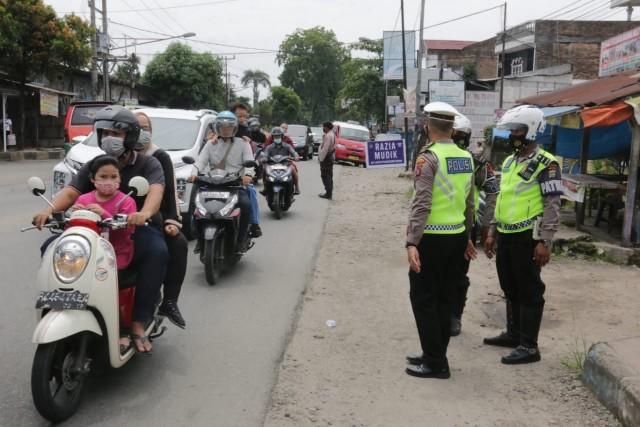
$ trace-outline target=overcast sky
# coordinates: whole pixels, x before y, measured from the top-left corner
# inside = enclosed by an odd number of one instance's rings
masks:
[[[381,38],[383,30],[400,30],[399,10],[401,0],[132,0],[107,0],[110,20],[141,29],[137,30],[113,23],[108,27],[111,37],[161,38],[162,36],[140,30],[172,35],[195,32],[196,36],[187,43],[198,51],[207,51],[218,54],[235,54],[235,59],[228,62],[234,85],[239,94],[251,97],[251,90],[240,88],[239,78],[245,69],[261,69],[269,74],[274,85],[281,70],[275,62],[275,52],[247,54],[258,49],[277,50],[282,40],[298,28],[307,28],[319,25],[334,31],[341,42],[354,42],[360,37]],[[511,26],[542,17],[564,7],[556,14],[562,19],[626,19],[626,12],[621,9],[617,13],[609,9],[610,0],[509,0],[507,4],[507,25]],[[496,9],[463,20],[425,30],[424,38],[438,39],[483,40],[496,34],[502,26],[501,9]],[[426,0],[425,27],[499,5],[501,1],[455,0]],[[60,13],[74,12],[89,19],[87,0],[44,0]],[[408,31],[419,27],[418,15],[420,0],[405,0],[405,26]],[[144,65],[156,54],[163,51],[169,42],[153,43],[136,47]],[[253,48],[245,49],[202,43],[194,40]],[[124,46],[124,39],[114,39],[115,43]],[[96,4],[100,9],[102,0],[96,0]],[[640,17],[639,10],[634,15],[634,20]]]

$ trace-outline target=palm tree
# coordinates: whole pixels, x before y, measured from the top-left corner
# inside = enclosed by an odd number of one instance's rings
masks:
[[[259,91],[259,86],[270,87],[269,75],[265,72],[255,69],[257,70],[245,70],[241,80],[241,85],[246,86],[253,85],[253,108],[256,113],[258,109]]]

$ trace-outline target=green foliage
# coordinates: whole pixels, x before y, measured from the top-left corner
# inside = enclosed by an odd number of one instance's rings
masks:
[[[269,75],[265,72],[255,69],[257,70],[245,70],[241,79],[241,84],[245,86],[252,86],[253,94],[253,101],[252,105],[255,113],[259,112],[259,86],[270,87]]]
[[[260,119],[261,124],[262,123],[263,127],[270,127],[274,124],[273,117],[273,113],[272,102],[271,104],[272,99],[270,98],[260,100],[258,104],[258,108]]]
[[[319,26],[303,30],[299,29],[294,33],[286,37],[280,46],[280,52],[277,56],[276,60],[279,65],[283,66],[283,71],[280,76],[280,80],[283,86],[293,89],[301,98],[305,114],[312,123],[319,123],[325,120],[332,120],[335,116],[335,102],[342,83],[342,65],[347,57],[347,52],[337,40],[335,34],[331,31]],[[274,114],[279,112],[274,107]]]
[[[477,68],[477,64],[473,62],[465,62],[463,66],[463,80],[466,82],[474,81],[477,80],[478,73]]]
[[[271,123],[275,125],[285,122],[295,123],[302,120],[302,116],[301,111],[302,107],[302,103],[300,98],[293,90],[286,87],[276,86],[272,88],[270,100],[270,105],[272,112]]]
[[[168,46],[165,52],[155,57],[147,66],[142,81],[151,88],[161,102],[172,108],[196,109],[201,108],[212,108],[220,110],[224,104],[224,86],[222,78],[223,74],[222,66],[219,60],[210,53],[196,53],[187,45],[175,42]]]
[[[140,80],[141,76],[139,69],[140,60],[139,57],[134,54],[131,54],[127,61],[119,64],[115,72],[115,76],[118,80],[129,83],[131,85],[137,84]]]

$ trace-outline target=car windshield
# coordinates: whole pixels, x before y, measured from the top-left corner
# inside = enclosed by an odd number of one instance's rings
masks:
[[[75,105],[73,111],[70,124],[73,126],[92,125],[94,122],[95,116],[97,112],[105,107],[105,105],[87,105],[85,106]]]
[[[323,131],[322,127],[311,127],[311,130],[316,136],[321,135],[322,135]]]
[[[187,119],[165,118],[151,117],[153,133],[152,140],[154,144],[163,149],[169,151],[186,150],[193,147],[197,138],[200,127],[200,121],[195,119]],[[84,143],[90,146],[97,146],[97,137],[94,131],[84,142]]]
[[[290,125],[289,124],[287,133],[289,136],[296,137],[303,137],[307,135],[307,127],[303,125]]]
[[[355,129],[351,128],[341,127],[340,132],[340,136],[341,138],[349,140],[365,142],[369,140],[369,132],[365,130]]]

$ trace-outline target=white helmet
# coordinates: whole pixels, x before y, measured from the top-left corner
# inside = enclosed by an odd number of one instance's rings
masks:
[[[426,105],[423,110],[430,117],[446,121],[454,121],[454,118],[461,114],[452,106],[444,102],[437,101],[435,102],[431,102]]]
[[[526,131],[525,139],[532,142],[536,140],[539,133],[543,133],[546,123],[544,119],[544,115],[541,109],[535,106],[529,105],[524,105],[515,107],[505,112],[498,122],[497,125],[498,128],[512,131],[520,129]]]
[[[455,117],[453,128],[455,132],[456,131],[462,132],[467,134],[471,134],[472,132],[472,125],[470,120],[465,116],[461,114],[460,114],[456,116]]]

